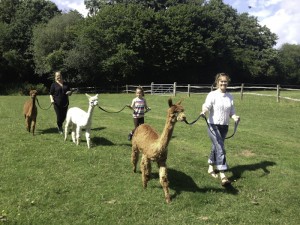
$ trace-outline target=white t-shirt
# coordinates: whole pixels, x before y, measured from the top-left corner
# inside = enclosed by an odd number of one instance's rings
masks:
[[[235,114],[235,111],[233,103],[233,96],[229,93],[227,92],[223,93],[219,90],[214,90],[209,93],[206,98],[205,102],[202,107],[202,112],[206,108],[209,112],[208,123],[212,124],[227,125],[229,124],[229,120],[231,116]]]

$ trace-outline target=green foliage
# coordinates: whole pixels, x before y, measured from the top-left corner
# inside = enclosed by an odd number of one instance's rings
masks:
[[[0,80],[11,82],[18,80],[27,81],[32,80],[34,76],[32,56],[30,50],[30,46],[32,34],[32,30],[35,25],[46,22],[58,12],[58,10],[55,4],[49,1],[43,0],[39,1],[31,0],[22,0],[24,1],[17,0],[11,1],[3,0],[5,1],[0,1],[1,23],[5,24],[5,29],[3,30],[3,26],[0,26],[0,33],[6,32],[4,37],[1,33],[0,36],[0,45],[1,43],[0,52],[0,61],[5,63],[1,66],[3,76],[0,76]]]
[[[7,24],[11,24],[9,23],[13,20],[15,12],[16,12],[18,4],[20,3],[20,0],[1,0],[0,5],[0,21]]]
[[[281,77],[283,80],[287,80],[291,83],[299,83],[300,81],[300,66],[299,68],[300,62],[300,45],[285,44],[279,49],[278,54],[278,58],[280,67]]]
[[[141,1],[131,0],[127,1],[119,0],[114,1],[86,0],[85,3],[90,12],[85,19],[76,10],[61,14],[53,2],[47,1],[21,0],[7,1],[0,1],[0,67],[0,80],[7,80],[11,82],[19,79],[30,82],[36,78],[46,81],[55,70],[61,70],[68,81],[82,85],[89,85],[107,84],[111,82],[119,84],[130,83],[171,82],[175,81],[181,83],[205,83],[209,81],[211,76],[221,71],[229,73],[236,82],[273,82],[286,78],[286,82],[300,82],[297,78],[299,74],[297,66],[290,67],[282,58],[279,62],[277,52],[274,48],[277,37],[267,27],[259,25],[257,19],[245,13],[239,15],[236,10],[219,0],[206,1],[202,0],[169,0]],[[279,57],[288,57],[286,53]]]
[[[74,40],[73,27],[77,25],[82,19],[82,16],[77,12],[73,11],[66,14],[58,15],[53,18],[46,24],[41,24],[33,29],[33,41],[32,50],[34,55],[34,59],[36,67],[36,73],[42,76],[48,76],[53,72],[51,71],[60,70],[64,72],[64,73],[68,73],[68,67],[67,67],[70,63],[66,64],[65,60],[69,61],[68,56],[69,51],[72,51],[74,44]]]
[[[27,82],[20,84],[12,83],[14,84],[8,84],[0,85],[0,94],[3,95],[29,95],[29,91],[35,89],[33,90],[37,90],[39,95],[47,95],[49,94],[49,90],[48,89],[44,84],[40,83],[36,84],[32,84]]]
[[[22,84],[20,90],[19,90],[21,95],[29,95],[29,91],[32,90],[36,90],[38,91],[38,95],[48,95],[49,93],[49,91],[45,85],[40,83],[39,84],[35,84],[26,83]]]
[[[78,147],[70,139],[70,135],[65,143],[63,137],[57,133],[54,109],[44,110],[38,108],[37,129],[34,137],[26,132],[22,108],[29,96],[0,96],[0,107],[1,115],[0,126],[5,128],[5,132],[1,132],[0,217],[3,224],[123,224],[177,225],[188,224],[270,224],[279,225],[286,224],[295,225],[299,223],[299,161],[297,155],[300,147],[298,134],[300,106],[298,102],[286,101],[276,102],[276,98],[246,95],[243,100],[239,100],[239,94],[234,94],[236,110],[241,119],[236,135],[226,141],[227,159],[231,169],[226,173],[233,182],[233,189],[226,189],[221,186],[219,180],[215,180],[207,174],[207,159],[210,149],[210,141],[208,137],[205,122],[201,119],[192,126],[177,122],[170,144],[167,163],[172,201],[169,205],[165,203],[162,189],[159,183],[157,166],[153,164],[152,175],[147,188],[143,190],[140,171],[134,174],[130,163],[131,145],[126,136],[133,126],[131,112],[128,108],[120,113],[110,114],[95,108],[91,135],[93,147],[87,150],[84,134],[81,143]],[[151,111],[146,114],[145,121],[151,125],[160,133],[164,126],[168,104],[168,97],[146,95]],[[99,106],[111,111],[117,111],[130,102],[135,94],[101,94]],[[189,98],[184,95],[175,96],[174,101],[184,98],[183,104],[188,121],[195,119],[199,113],[206,95],[193,95]],[[85,110],[89,107],[85,95],[73,94],[70,98],[70,107],[76,106]],[[41,106],[45,108],[50,104],[48,96],[38,96]],[[233,128],[231,123],[229,129],[230,134]]]
[[[274,39],[268,29],[259,27],[257,20],[244,15],[238,16],[236,11],[219,1],[211,1],[205,4],[196,4],[192,2],[184,3],[172,3],[167,9],[155,11],[144,4],[119,3],[114,5],[102,4],[100,1],[88,1],[91,8],[101,3],[101,8],[91,17],[86,18],[83,23],[77,23],[73,26],[71,36],[65,34],[64,28],[55,37],[55,41],[48,38],[54,28],[59,27],[65,27],[66,19],[72,15],[59,16],[48,24],[39,27],[35,30],[34,43],[36,70],[38,74],[47,73],[58,68],[68,74],[74,82],[104,83],[111,82],[121,83],[136,82],[166,82],[171,79],[180,82],[205,82],[209,74],[225,71],[239,75],[236,80],[245,81],[246,76],[259,77],[273,72],[270,65],[275,55],[271,49]],[[203,70],[202,76],[193,76]],[[181,76],[189,71],[188,76]],[[67,36],[66,40],[59,38]],[[73,21],[77,21],[75,16]],[[268,34],[268,38],[263,37]]]

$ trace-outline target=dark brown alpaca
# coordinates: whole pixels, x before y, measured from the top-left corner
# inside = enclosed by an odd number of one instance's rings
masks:
[[[180,102],[173,104],[171,99],[168,100],[169,106],[165,126],[163,131],[160,136],[150,125],[144,124],[138,126],[134,133],[132,140],[132,150],[131,161],[133,166],[133,170],[135,173],[140,151],[142,153],[142,157],[140,167],[141,167],[143,188],[146,188],[151,174],[151,161],[157,162],[159,169],[159,174],[160,184],[162,185],[165,197],[166,202],[169,203],[171,202],[171,198],[169,192],[169,183],[167,175],[167,167],[166,163],[168,151],[167,147],[172,136],[173,130],[175,125],[177,121],[184,121],[185,119],[184,108],[180,104]]]
[[[31,130],[33,135],[34,135],[36,123],[37,113],[37,108],[35,103],[36,101],[37,91],[35,90],[31,90],[29,93],[29,94],[31,98],[24,103],[23,111],[25,118],[26,131],[31,132]]]

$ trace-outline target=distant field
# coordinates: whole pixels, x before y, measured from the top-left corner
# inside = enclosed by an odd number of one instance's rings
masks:
[[[74,225],[105,224],[151,225],[234,224],[290,224],[299,224],[299,205],[300,199],[299,128],[300,102],[284,100],[277,104],[275,97],[245,95],[242,101],[237,93],[234,93],[237,114],[241,116],[241,122],[234,137],[225,141],[230,169],[227,174],[233,182],[233,189],[224,189],[218,181],[207,175],[207,158],[210,151],[210,141],[207,134],[205,122],[201,119],[192,126],[177,122],[169,147],[168,168],[172,201],[169,205],[165,203],[162,189],[159,184],[157,167],[153,165],[153,178],[149,181],[147,190],[142,189],[141,172],[134,174],[130,163],[131,145],[126,136],[133,126],[131,112],[128,108],[119,113],[106,113],[95,107],[93,117],[92,148],[88,151],[83,133],[80,146],[75,146],[71,141],[71,136],[65,143],[62,136],[57,133],[55,126],[55,116],[53,108],[49,110],[38,109],[38,119],[35,137],[25,131],[25,122],[22,113],[23,104],[29,96],[0,96],[0,123],[1,127],[0,170],[0,224],[70,224]],[[169,97],[146,95],[148,103],[152,110],[146,114],[145,121],[161,132],[164,126]],[[108,111],[119,111],[125,104],[130,104],[134,94],[99,94],[99,105]],[[188,121],[196,120],[206,95],[193,95],[189,97],[180,93],[173,99],[178,102],[182,97]],[[86,110],[88,106],[86,95],[74,94],[70,99],[71,106],[78,106]],[[41,106],[46,109],[49,105],[49,96],[38,96]],[[299,96],[299,92],[288,92],[291,98]],[[233,121],[228,132],[232,133]]]

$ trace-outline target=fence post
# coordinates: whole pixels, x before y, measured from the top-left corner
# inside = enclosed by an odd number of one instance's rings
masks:
[[[128,85],[126,83],[126,92],[128,95]]]
[[[176,96],[176,82],[174,82],[173,89],[173,96]]]
[[[153,95],[153,88],[154,84],[155,83],[151,82],[151,95]]]
[[[211,85],[211,91],[213,91],[213,85]]]
[[[188,84],[188,97],[190,97],[190,84]]]
[[[243,95],[244,83],[242,83],[241,86],[241,100],[243,100]]]
[[[280,102],[280,85],[277,85],[277,102]]]

